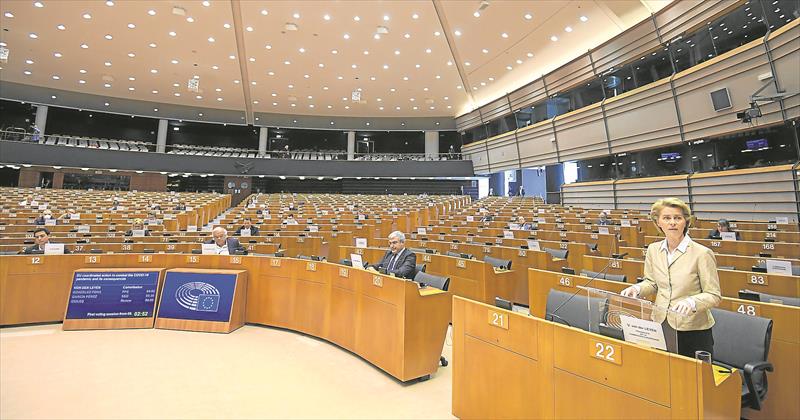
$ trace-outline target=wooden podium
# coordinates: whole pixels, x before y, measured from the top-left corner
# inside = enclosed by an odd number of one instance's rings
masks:
[[[741,379],[738,372],[726,372],[712,365],[693,359],[644,347],[454,296],[453,309],[453,414],[460,418],[648,418],[740,418]]]
[[[245,319],[247,280],[247,270],[174,269],[170,269],[166,273],[155,325],[155,328],[205,332],[229,333],[244,325]]]
[[[62,325],[63,330],[116,329],[153,328],[156,302],[161,288],[164,268],[108,268],[106,269],[83,269],[74,271]]]

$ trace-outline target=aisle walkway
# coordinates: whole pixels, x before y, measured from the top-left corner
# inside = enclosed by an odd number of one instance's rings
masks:
[[[155,330],[82,331],[64,332],[59,325],[7,328],[0,330],[0,419],[37,418],[41,419],[228,418],[421,418],[430,419],[451,418],[451,366],[440,368],[430,381],[405,385],[356,356],[327,342],[290,331],[257,326],[246,326],[229,335]],[[449,333],[443,352],[450,360],[452,343]]]

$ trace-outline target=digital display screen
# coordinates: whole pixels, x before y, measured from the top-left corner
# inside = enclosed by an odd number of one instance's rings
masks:
[[[676,160],[681,158],[681,157],[680,153],[676,152],[672,152],[668,153],[661,153],[661,160]]]
[[[755,140],[750,140],[746,141],[746,145],[747,149],[754,150],[755,150],[768,147],[768,143],[767,139],[759,139]]]
[[[75,271],[67,310],[66,319],[97,319],[120,318],[140,318],[153,317],[159,276],[159,271],[145,272],[115,272]]]

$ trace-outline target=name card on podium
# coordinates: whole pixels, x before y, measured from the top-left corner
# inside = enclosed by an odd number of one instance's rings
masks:
[[[247,272],[243,270],[212,270],[190,269],[175,269],[167,271],[165,278],[155,325],[156,328],[192,331],[229,333],[244,325],[245,305],[245,293],[247,285]]]
[[[123,268],[119,269],[84,269],[74,271],[71,288],[63,323],[63,330],[153,328],[155,315],[155,305],[163,269],[150,269]]]

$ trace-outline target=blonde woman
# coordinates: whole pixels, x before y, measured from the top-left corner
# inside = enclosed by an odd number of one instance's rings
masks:
[[[714,322],[710,309],[718,305],[722,301],[714,253],[708,248],[692,241],[687,232],[693,221],[690,208],[678,198],[665,198],[655,202],[651,209],[650,218],[666,237],[663,241],[653,243],[649,245],[646,252],[643,281],[622,291],[622,295],[630,297],[645,297],[655,294],[655,306],[660,307],[667,307],[684,316],[678,316],[672,312],[661,312],[654,318],[655,322],[666,322],[677,332],[678,352],[684,356],[695,357],[695,351],[703,350],[711,353],[713,349],[713,340],[712,329]]]

